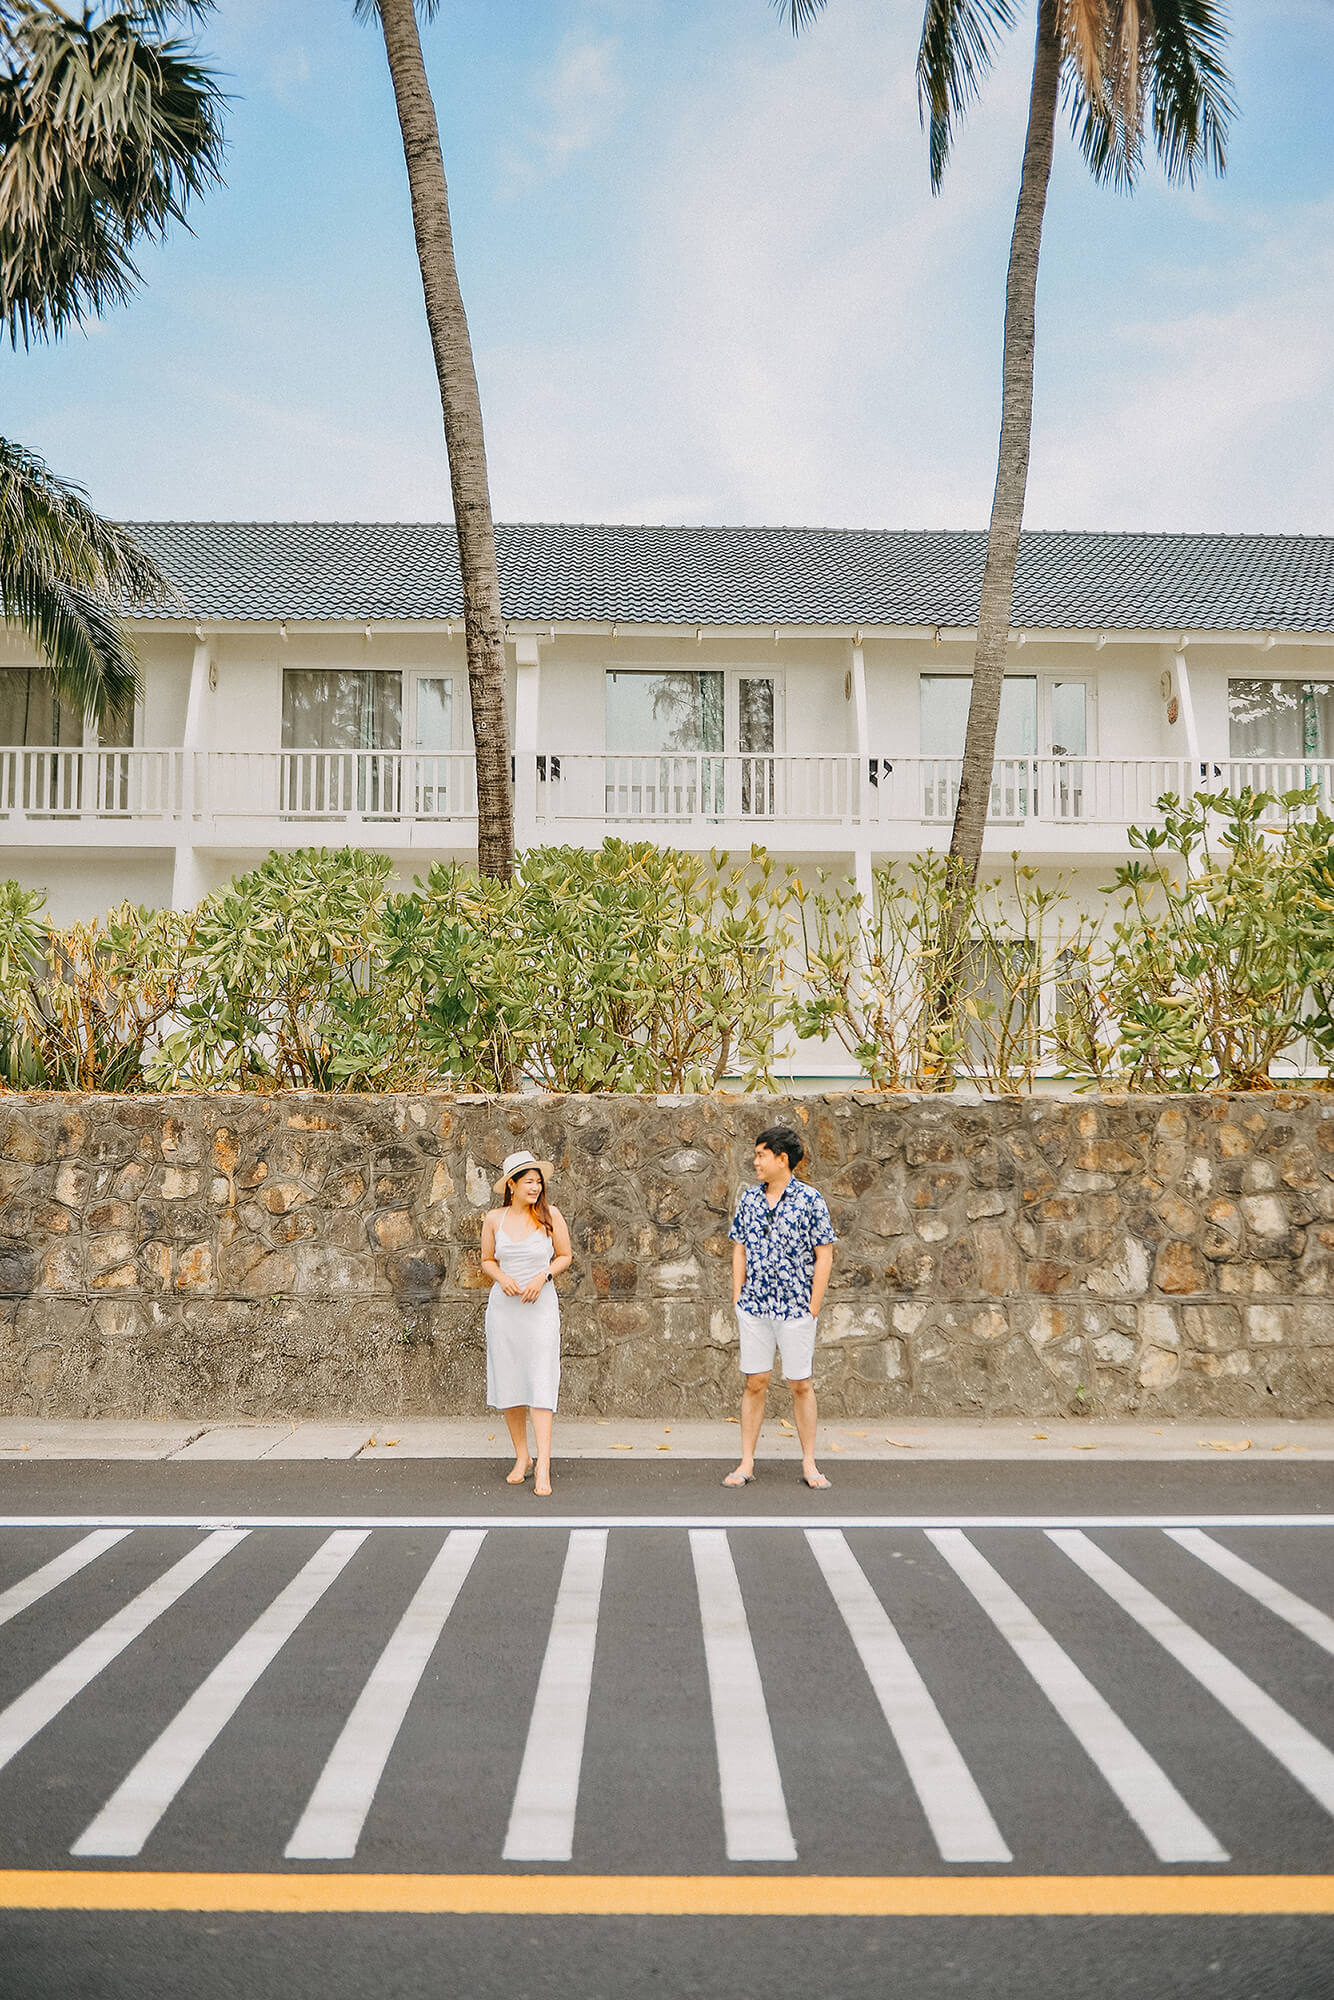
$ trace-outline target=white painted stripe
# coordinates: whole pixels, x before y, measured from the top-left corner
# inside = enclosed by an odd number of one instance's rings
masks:
[[[1160,1860],[1167,1862],[1223,1862],[1230,1858],[1161,1769],[1083,1673],[1008,1584],[961,1532],[932,1530],[929,1538],[1001,1633],[1122,1804]]]
[[[329,1538],[232,1647],[141,1758],[69,1851],[77,1856],[133,1856],[139,1853],[160,1819],[264,1671],[366,1538],[365,1531],[338,1531]]]
[[[460,1589],[485,1538],[479,1531],[458,1531],[448,1536],[380,1655],[337,1740],[284,1854],[290,1859],[352,1859],[401,1725]]]
[[[97,1530],[87,1535],[25,1578],[0,1594],[0,1625],[9,1621],[80,1571],[111,1547],[123,1540],[131,1531],[127,1528]]]
[[[899,1634],[840,1531],[809,1529],[805,1535],[851,1636],[914,1787],[943,1861],[1008,1863],[1013,1858],[988,1807]]]
[[[727,1530],[801,1528],[810,1524],[808,1515],[795,1511],[769,1516],[682,1513],[655,1515],[396,1515],[202,1515],[0,1516],[0,1528],[67,1528],[292,1529],[303,1530],[352,1528],[409,1530],[415,1532],[458,1529],[495,1530],[657,1529],[690,1528]],[[1088,1529],[1169,1529],[1194,1527],[1206,1529],[1334,1528],[1334,1514],[1323,1515],[1235,1514],[1153,1515],[1149,1514],[975,1515],[860,1515],[820,1516],[819,1526],[843,1530],[874,1528],[899,1530],[954,1529],[962,1530],[1083,1528]]]
[[[1334,1654],[1334,1619],[1286,1588],[1198,1529],[1174,1529],[1167,1532],[1178,1544],[1256,1600],[1272,1613],[1293,1626],[1330,1654]]]
[[[141,1633],[244,1539],[246,1530],[213,1532],[22,1693],[0,1715],[0,1769],[5,1765]]]
[[[1227,1712],[1285,1767],[1291,1775],[1326,1811],[1334,1815],[1334,1754],[1215,1647],[1196,1632],[1087,1537],[1078,1531],[1054,1531],[1050,1538],[1222,1705]]]
[[[571,1534],[512,1807],[502,1858],[511,1861],[563,1861],[571,1858],[607,1540],[606,1530],[580,1530]]]
[[[729,1860],[796,1860],[797,1852],[791,1830],[760,1676],[726,1531],[691,1528],[690,1541],[700,1607],[715,1738],[726,1849]]]

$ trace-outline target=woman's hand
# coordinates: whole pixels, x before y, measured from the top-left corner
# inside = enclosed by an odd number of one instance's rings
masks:
[[[496,1281],[506,1296],[515,1297],[522,1296],[527,1299],[527,1292],[522,1289],[517,1280],[502,1271]]]
[[[524,1302],[529,1304],[536,1303],[547,1281],[545,1273],[533,1279],[527,1286],[522,1289],[521,1296]]]

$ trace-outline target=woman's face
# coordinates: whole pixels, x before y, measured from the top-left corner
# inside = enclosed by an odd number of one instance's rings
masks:
[[[534,1205],[541,1196],[543,1189],[543,1178],[537,1169],[529,1169],[515,1179],[512,1184],[515,1196],[520,1201],[526,1205]]]

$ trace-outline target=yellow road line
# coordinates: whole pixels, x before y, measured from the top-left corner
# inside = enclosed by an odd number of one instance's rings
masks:
[[[0,1871],[0,1908],[164,1912],[467,1914],[522,1916],[1081,1916],[1334,1915],[1334,1875],[874,1876],[640,1876],[539,1874],[191,1873],[67,1869]]]

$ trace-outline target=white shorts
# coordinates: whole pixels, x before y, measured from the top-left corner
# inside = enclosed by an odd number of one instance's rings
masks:
[[[812,1375],[817,1322],[811,1314],[790,1318],[752,1314],[737,1307],[736,1314],[740,1339],[740,1369],[743,1374],[764,1373],[771,1371],[776,1347],[780,1355],[784,1381],[807,1380]]]

